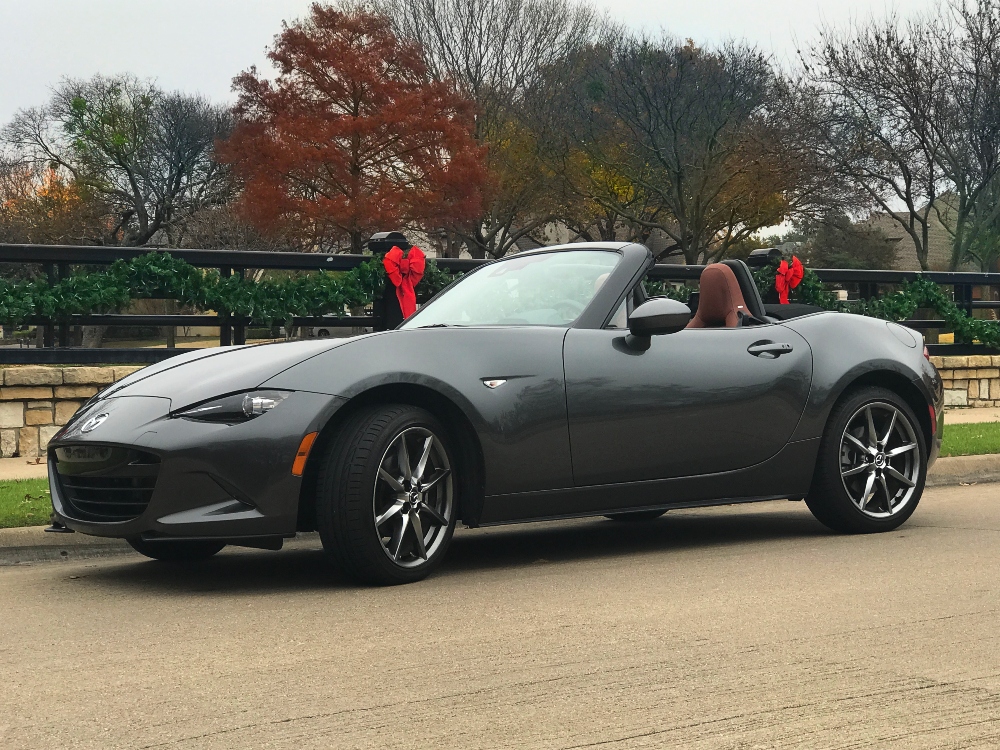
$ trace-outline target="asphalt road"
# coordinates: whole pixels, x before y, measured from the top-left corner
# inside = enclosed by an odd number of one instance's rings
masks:
[[[356,589],[327,568],[319,551],[227,551],[202,566],[181,571],[132,557],[0,567],[0,747],[9,750],[52,748],[643,748],[926,748],[995,747],[1000,743],[999,484],[930,489],[913,519],[897,533],[860,537],[833,536],[813,521],[801,502],[671,512],[657,522],[631,527],[598,520],[459,532],[444,571],[420,584],[388,589]]]

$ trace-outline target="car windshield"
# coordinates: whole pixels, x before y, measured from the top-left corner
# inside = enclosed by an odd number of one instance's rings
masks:
[[[582,250],[532,254],[512,257],[489,265],[472,273],[428,304],[403,324],[402,328],[416,328],[434,326],[512,325],[566,326],[578,318],[620,259],[620,255],[612,251]]]

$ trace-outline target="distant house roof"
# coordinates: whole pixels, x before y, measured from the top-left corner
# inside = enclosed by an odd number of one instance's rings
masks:
[[[908,212],[899,212],[892,215],[885,213],[873,213],[863,224],[881,229],[887,237],[898,242],[898,252],[895,268],[899,270],[921,270],[913,239],[900,223],[907,221]],[[929,270],[949,270],[952,256],[952,237],[936,211],[929,204],[920,210],[921,216],[929,213],[928,228],[928,262]],[[941,214],[947,222],[950,212],[950,193],[939,197],[937,203],[942,207]],[[974,266],[967,264],[960,267],[959,270],[976,270]],[[919,224],[916,231],[920,231]]]

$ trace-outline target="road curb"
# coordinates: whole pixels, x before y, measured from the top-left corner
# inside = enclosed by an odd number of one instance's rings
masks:
[[[972,456],[958,456],[939,458],[929,470],[926,486],[933,487],[966,484],[994,482],[1000,482],[1000,454],[988,454]]]
[[[76,560],[121,555],[135,552],[124,540],[89,536],[81,534],[45,533],[43,526],[0,529],[0,566],[59,560]]]
[[[46,533],[43,526],[0,529],[0,567],[50,561],[68,561],[128,555],[133,555],[138,559],[143,559],[125,540],[97,537],[76,533]],[[320,550],[322,546],[317,532],[298,533],[294,539],[285,540],[283,550]]]

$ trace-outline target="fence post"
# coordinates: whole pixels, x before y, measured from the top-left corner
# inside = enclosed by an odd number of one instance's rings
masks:
[[[377,295],[373,302],[373,329],[377,331],[393,329],[403,321],[403,317],[396,294],[395,288],[390,281],[386,279],[381,295]],[[401,232],[381,232],[373,235],[368,242],[368,247],[374,257],[382,257],[395,246],[408,253],[412,246]]]
[[[234,322],[233,343],[237,345],[244,345],[246,342],[246,320],[241,316],[234,316]],[[241,280],[244,278],[245,268],[236,268],[235,272]]]
[[[961,284],[957,283],[954,286],[954,295],[956,305],[962,309],[968,317],[972,317],[973,285],[965,283]]]
[[[49,348],[54,346],[54,328],[52,320],[49,318],[44,327],[43,340],[43,346]],[[49,262],[46,266],[46,274],[48,283],[50,287],[54,286],[57,280],[57,276],[56,265]]]
[[[865,300],[877,299],[878,295],[878,286],[877,282],[859,282],[859,298]]]
[[[220,346],[229,346],[232,344],[231,333],[230,316],[229,311],[218,310],[217,313],[219,317],[220,327]],[[220,274],[222,278],[229,278],[232,274],[232,268],[228,267],[220,267]]]
[[[69,343],[68,339],[69,329],[69,324],[64,321],[59,323],[58,332],[58,346],[62,348],[68,347]],[[57,267],[58,277],[61,280],[67,278],[69,274],[69,265],[66,263],[59,263]]]

